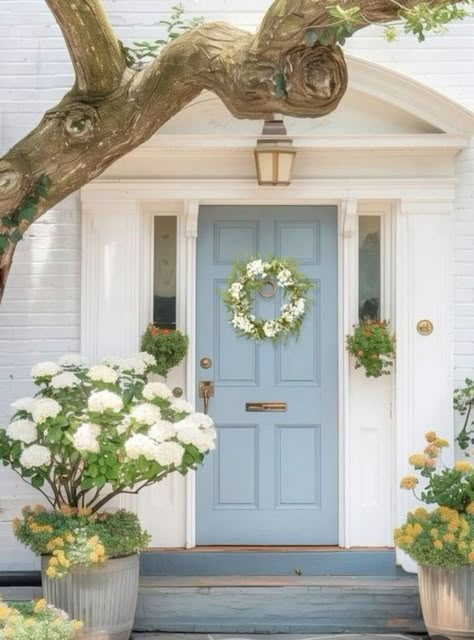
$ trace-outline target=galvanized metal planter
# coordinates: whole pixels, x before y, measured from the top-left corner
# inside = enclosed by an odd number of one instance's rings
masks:
[[[63,579],[52,579],[47,577],[45,572],[49,558],[42,557],[42,576],[43,594],[48,602],[67,612],[70,617],[83,621],[84,625],[77,637],[86,640],[128,640],[133,626],[138,594],[139,570],[139,556],[135,554],[127,557],[108,560],[104,564],[94,567],[74,567]]]
[[[440,635],[445,636],[452,640],[459,640],[469,638],[474,638],[474,568],[466,566],[453,569],[447,569],[439,567],[419,566],[418,571],[419,588],[424,621],[430,635]]]

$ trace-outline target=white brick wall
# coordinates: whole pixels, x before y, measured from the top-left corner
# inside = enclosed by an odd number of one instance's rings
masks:
[[[30,392],[28,373],[32,364],[40,359],[54,359],[62,352],[79,350],[80,252],[80,217],[77,197],[72,197],[44,217],[30,232],[18,249],[5,297],[0,310],[0,424],[5,421],[11,399]],[[38,122],[43,112],[61,97],[72,81],[71,65],[59,31],[45,3],[38,0],[0,0],[0,153],[5,151]],[[394,69],[430,86],[469,108],[474,108],[474,18],[461,24],[451,26],[448,35],[432,37],[422,46],[410,37],[401,37],[397,43],[388,44],[381,39],[379,29],[369,29],[357,34],[347,45],[348,52]],[[474,148],[460,154],[458,163],[459,182],[456,221],[455,316],[455,376],[458,381],[474,371]],[[158,22],[169,15],[171,0],[104,0],[120,38],[127,42],[143,38],[154,38],[159,35]],[[0,517],[0,549],[9,566],[18,568],[21,563],[31,564],[31,557],[12,541],[9,520],[22,504],[30,502],[33,494],[7,470],[0,470],[0,506],[6,510]],[[227,20],[242,27],[255,28],[270,0],[184,0],[185,8],[194,15],[202,15],[208,20]]]

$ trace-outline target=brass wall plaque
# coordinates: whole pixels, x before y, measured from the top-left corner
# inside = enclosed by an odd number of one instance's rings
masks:
[[[425,319],[421,320],[417,323],[417,329],[418,333],[424,336],[426,336],[430,335],[433,331],[434,327],[433,328],[433,324],[430,320]]]
[[[287,402],[247,402],[246,405],[246,412],[287,412]]]

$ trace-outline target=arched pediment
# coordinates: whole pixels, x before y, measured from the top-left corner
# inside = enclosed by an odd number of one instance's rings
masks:
[[[296,137],[321,136],[431,134],[447,133],[457,135],[469,135],[474,133],[474,114],[440,94],[417,82],[396,72],[360,59],[347,57],[350,81],[347,92],[337,109],[329,115],[319,118],[296,118],[284,117],[288,135]],[[161,128],[157,136],[253,136],[260,136],[262,125],[260,120],[240,120],[233,117],[219,99],[211,93],[203,93],[195,100]]]

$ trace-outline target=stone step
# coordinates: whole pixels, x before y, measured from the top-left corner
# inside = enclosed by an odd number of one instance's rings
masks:
[[[309,548],[292,547],[275,549],[267,548],[250,550],[246,548],[231,549],[225,548],[198,548],[190,550],[153,550],[143,553],[141,557],[141,576],[224,576],[228,575],[269,576],[293,575],[297,574],[315,576],[319,575],[386,576],[394,577],[403,575],[402,571],[396,567],[395,553],[393,549],[369,549]]]
[[[288,633],[292,634],[317,633],[424,633],[425,629],[422,622],[416,577],[407,575],[403,577],[321,576],[151,576],[142,578],[134,631],[145,632],[220,633]]]

